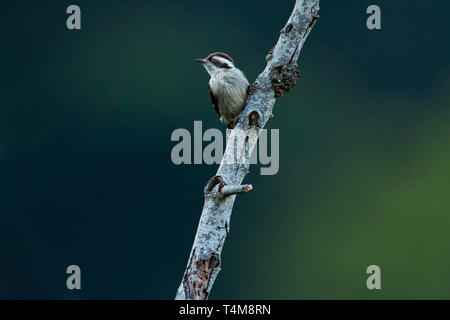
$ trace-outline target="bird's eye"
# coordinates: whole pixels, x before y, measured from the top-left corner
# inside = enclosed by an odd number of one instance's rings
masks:
[[[215,65],[216,67],[221,68],[227,69],[231,69],[231,65],[230,65],[222,59],[216,59],[214,56],[211,60],[210,58],[211,63]]]

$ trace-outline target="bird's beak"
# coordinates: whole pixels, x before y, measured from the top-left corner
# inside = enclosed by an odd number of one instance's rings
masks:
[[[202,64],[206,63],[205,59],[194,59],[194,61],[195,61]]]

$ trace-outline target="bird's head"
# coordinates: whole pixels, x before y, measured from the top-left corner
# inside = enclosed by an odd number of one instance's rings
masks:
[[[214,52],[209,55],[204,59],[195,59],[195,61],[200,63],[204,66],[208,73],[212,76],[219,72],[225,72],[234,68],[233,59],[228,55],[224,53],[220,52]]]

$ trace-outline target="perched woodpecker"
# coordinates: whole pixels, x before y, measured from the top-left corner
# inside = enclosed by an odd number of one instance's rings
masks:
[[[242,71],[235,67],[232,58],[224,53],[216,52],[209,55],[204,59],[194,59],[203,65],[210,76],[209,89],[212,102],[214,109],[220,116],[220,120],[230,128],[234,128],[240,114],[245,106],[248,93],[249,83]]]

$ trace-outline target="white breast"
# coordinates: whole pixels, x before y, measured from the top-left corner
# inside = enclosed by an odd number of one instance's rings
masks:
[[[227,123],[236,118],[241,112],[245,105],[249,83],[243,73],[238,68],[233,68],[231,69],[221,70],[212,75],[209,83],[211,90],[218,100],[218,107],[223,121]]]

